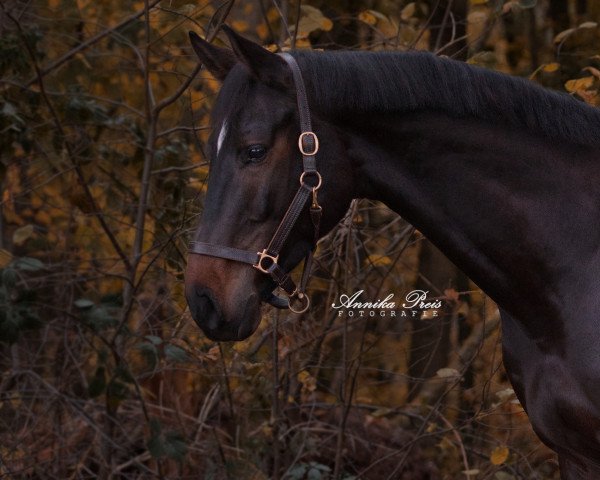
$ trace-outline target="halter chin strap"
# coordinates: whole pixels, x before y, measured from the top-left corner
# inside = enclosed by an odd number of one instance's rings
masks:
[[[322,209],[318,202],[318,191],[322,184],[322,179],[316,167],[316,155],[319,149],[319,141],[317,136],[312,130],[311,120],[305,86],[299,66],[293,56],[287,53],[281,53],[282,57],[291,68],[297,95],[297,101],[301,130],[297,145],[303,157],[303,171],[300,177],[300,186],[285,214],[267,247],[260,252],[256,252],[201,242],[191,242],[190,253],[222,258],[251,265],[262,273],[269,275],[288,296],[288,301],[272,295],[268,302],[279,308],[288,308],[295,313],[302,313],[308,309],[310,302],[305,292],[312,264],[314,248],[319,237],[319,231]],[[290,275],[278,264],[279,254],[311,195],[310,214],[314,229],[313,247],[306,256],[300,283],[297,287]]]

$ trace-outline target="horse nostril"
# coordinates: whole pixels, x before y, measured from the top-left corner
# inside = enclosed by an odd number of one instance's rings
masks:
[[[221,317],[220,311],[210,292],[206,289],[197,288],[194,295],[188,302],[192,311],[192,316],[198,325],[202,328],[213,330],[217,328]]]

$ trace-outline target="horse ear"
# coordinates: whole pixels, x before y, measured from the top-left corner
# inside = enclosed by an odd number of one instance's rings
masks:
[[[238,61],[232,51],[228,49],[215,46],[203,39],[194,32],[190,30],[189,35],[192,46],[200,61],[218,81],[223,81],[229,72]]]
[[[290,88],[293,84],[293,80],[290,69],[287,64],[280,56],[265,49],[259,45],[241,36],[228,26],[223,24],[222,29],[228,37],[235,54],[242,63],[245,64],[253,75],[262,82],[275,87],[286,89]]]

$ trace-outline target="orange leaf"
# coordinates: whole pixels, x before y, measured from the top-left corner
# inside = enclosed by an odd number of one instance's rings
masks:
[[[501,447],[496,447],[492,452],[490,456],[490,462],[494,465],[500,465],[506,462],[508,458],[509,454],[509,449],[505,445]]]

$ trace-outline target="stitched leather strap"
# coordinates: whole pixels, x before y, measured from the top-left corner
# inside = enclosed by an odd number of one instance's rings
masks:
[[[311,189],[306,184],[301,185],[284,216],[271,240],[267,248],[267,252],[274,256],[278,255],[304,207],[311,193]]]
[[[257,263],[259,257],[258,253],[220,245],[211,244],[203,242],[197,242],[193,241],[190,245],[189,249],[190,253],[200,254],[208,256],[212,256],[249,264],[254,265]]]
[[[297,103],[301,129],[302,133],[312,132],[312,125],[305,84],[298,64],[294,57],[288,53],[281,53],[280,56],[284,59],[291,69],[296,89]],[[315,155],[303,155],[303,167],[305,172],[309,172],[316,171],[316,160]],[[309,135],[303,137],[304,139],[303,146],[305,151],[312,151],[315,149],[314,138]]]

